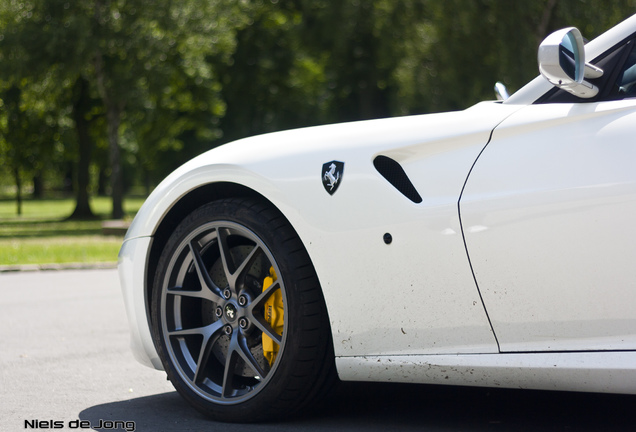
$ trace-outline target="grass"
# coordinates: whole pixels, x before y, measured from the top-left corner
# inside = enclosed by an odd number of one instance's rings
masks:
[[[95,220],[79,221],[64,220],[73,212],[75,202],[71,199],[58,199],[28,200],[23,203],[23,216],[16,216],[16,203],[10,200],[0,200],[0,266],[30,264],[91,263],[116,262],[119,249],[123,238],[119,236],[101,236],[101,221],[108,218],[112,208],[110,198],[98,197],[91,200],[91,207],[99,219]],[[143,202],[144,198],[127,198],[124,203],[126,218],[132,218]]]

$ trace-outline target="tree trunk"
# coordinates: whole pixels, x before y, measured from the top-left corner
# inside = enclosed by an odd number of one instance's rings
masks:
[[[95,216],[90,206],[89,192],[88,192],[90,181],[90,166],[93,144],[88,131],[89,125],[86,114],[90,108],[90,98],[88,92],[88,83],[83,77],[79,77],[75,83],[73,106],[73,117],[78,140],[79,152],[79,157],[77,169],[76,208],[68,219],[93,219]]]
[[[14,167],[13,173],[16,186],[16,195],[17,215],[22,216],[23,211],[22,206],[23,202],[22,195],[22,185],[20,173],[18,167]]]
[[[102,54],[98,50],[94,60],[95,71],[98,89],[106,110],[107,126],[107,131],[109,146],[109,156],[111,168],[110,178],[111,182],[112,210],[112,219],[121,219],[124,217],[123,206],[123,177],[121,167],[121,160],[119,142],[119,129],[124,102],[117,99],[113,94],[114,93],[107,83],[108,79],[105,72]]]
[[[33,190],[32,197],[35,199],[42,199],[44,195],[44,189],[43,178],[41,170],[40,169],[33,177]]]
[[[148,170],[146,170],[148,169],[144,170],[144,177],[145,195],[148,196],[149,196],[152,190],[150,174]]]
[[[547,35],[547,29],[554,9],[556,5],[556,0],[548,0],[543,12],[542,17],[538,25],[536,38],[538,47],[541,42]]]
[[[120,121],[121,111],[118,107],[111,103],[107,108],[108,135],[111,171],[111,175],[112,215],[112,219],[121,219],[124,217],[123,206],[123,177],[121,167],[121,158],[118,137]]]
[[[97,195],[100,196],[106,196],[107,194],[108,178],[106,170],[106,168],[102,166],[99,166],[98,171],[98,176]]]

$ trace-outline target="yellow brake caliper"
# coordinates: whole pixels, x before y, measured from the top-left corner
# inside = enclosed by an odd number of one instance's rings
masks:
[[[264,305],[264,316],[266,321],[277,334],[282,335],[284,324],[284,305],[281,290],[277,289],[268,299]],[[262,344],[264,356],[268,361],[270,366],[272,366],[279,350],[279,345],[270,337],[263,333],[262,338]],[[273,284],[277,276],[272,266],[269,271],[270,275],[263,280],[263,292]]]

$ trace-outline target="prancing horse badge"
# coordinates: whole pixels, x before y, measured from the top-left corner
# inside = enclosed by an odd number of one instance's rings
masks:
[[[344,162],[336,161],[335,160],[330,162],[323,164],[322,169],[322,182],[325,189],[330,195],[334,194],[342,181],[342,179],[344,168]]]

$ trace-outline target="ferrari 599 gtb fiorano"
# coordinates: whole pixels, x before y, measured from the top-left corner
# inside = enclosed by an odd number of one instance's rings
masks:
[[[538,49],[540,75],[504,101],[481,103],[464,111],[349,123],[287,131],[249,138],[216,148],[188,162],[163,181],[146,201],[128,231],[120,253],[119,268],[136,359],[149,366],[164,370],[179,393],[200,411],[222,421],[255,421],[285,416],[321,397],[335,380],[425,383],[624,393],[636,392],[636,14],[586,45],[576,27],[560,30],[547,37]]]

